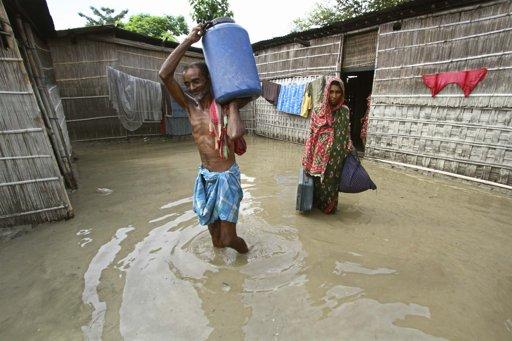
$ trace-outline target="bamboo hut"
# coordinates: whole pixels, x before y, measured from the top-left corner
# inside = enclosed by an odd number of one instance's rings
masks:
[[[161,135],[160,120],[144,121],[142,127],[132,132],[123,127],[109,100],[106,68],[109,66],[133,76],[159,82],[158,72],[165,59],[178,44],[174,42],[166,42],[112,26],[88,27],[59,31],[55,38],[50,40],[50,48],[55,68],[56,80],[62,94],[62,101],[70,136],[72,142],[119,139],[124,139],[137,136],[150,136]],[[190,125],[186,116],[169,114],[167,123],[173,127],[172,135],[190,135]],[[182,60],[176,74],[178,79],[182,69],[186,64],[203,59],[202,50],[191,47]]]
[[[512,86],[509,80],[512,66],[512,19],[512,4],[510,0],[488,1],[459,0],[455,1],[438,1],[414,0],[390,9],[376,12],[327,26],[255,43],[253,49],[261,78],[278,82],[297,82],[306,77],[317,77],[321,75],[339,75],[344,80],[347,90],[348,104],[352,111],[352,136],[355,144],[370,157],[398,165],[463,177],[512,189],[512,127]],[[284,114],[261,98],[256,101],[253,114],[256,134],[290,141],[303,142],[307,135],[309,122],[301,118]],[[449,85],[434,98],[422,81],[423,75],[454,71],[472,70],[487,67],[488,73],[467,98],[456,85]],[[366,146],[358,141],[360,120],[367,110],[367,98],[370,94],[369,125]]]
[[[25,1],[22,8],[17,0],[1,0],[0,5],[1,28],[0,36],[0,171],[0,227],[44,222],[72,217],[73,211],[65,187],[76,188],[76,182],[70,161],[71,149],[58,90],[54,80],[51,57],[46,42],[46,37],[55,30],[45,1]]]

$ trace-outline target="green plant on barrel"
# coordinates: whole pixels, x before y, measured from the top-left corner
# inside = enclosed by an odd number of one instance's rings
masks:
[[[192,9],[192,14],[191,12],[192,19],[199,23],[203,23],[214,19],[220,17],[233,17],[233,12],[229,8],[229,0],[189,0],[190,5]]]

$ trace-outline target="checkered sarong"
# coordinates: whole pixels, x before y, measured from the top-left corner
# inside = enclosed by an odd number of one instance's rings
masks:
[[[212,172],[201,166],[200,165],[194,188],[193,210],[198,216],[201,225],[207,225],[219,220],[237,223],[240,203],[243,197],[240,179],[240,171],[238,166],[235,162],[227,171],[221,172]]]

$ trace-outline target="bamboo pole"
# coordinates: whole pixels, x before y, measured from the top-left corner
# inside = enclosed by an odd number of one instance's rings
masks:
[[[50,93],[47,87],[39,80],[39,90],[43,92],[42,96],[41,96],[46,105],[49,110],[51,120],[54,119],[57,125],[56,129],[59,135],[60,140],[64,153],[64,160],[67,167],[67,171],[64,175],[70,189],[77,189],[78,186],[70,157],[71,153],[68,149],[66,142],[66,139],[63,133],[62,128],[56,112],[54,107],[50,100]],[[36,42],[30,25],[25,24],[26,31],[31,45],[36,47]],[[38,54],[33,50],[31,50],[33,56],[36,63],[35,67],[40,76],[39,70],[42,68],[42,63],[40,59]],[[57,157],[61,158],[60,149]]]
[[[0,219],[5,219],[14,218],[27,215],[40,213],[57,210],[61,209],[65,209],[69,206],[64,205],[60,205],[62,206],[59,206],[48,208],[37,210],[28,211],[24,212],[18,212],[20,213],[6,215],[0,216]]]

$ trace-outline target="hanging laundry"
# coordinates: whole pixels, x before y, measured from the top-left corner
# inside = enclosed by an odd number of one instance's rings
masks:
[[[162,92],[160,83],[132,76],[111,67],[107,67],[107,79],[109,91],[109,99],[117,113],[123,127],[129,131],[133,131],[141,127],[144,121],[160,121],[162,117]]]
[[[483,68],[479,69],[453,72],[446,72],[434,74],[424,75],[422,77],[424,83],[431,91],[432,97],[439,93],[446,85],[454,83],[459,85],[459,87],[463,90],[465,98],[466,96],[467,98],[479,82],[484,79],[487,73],[487,68]]]
[[[325,78],[326,77],[322,76],[308,83],[306,87],[304,97],[302,102],[300,115],[307,118],[310,112],[314,107],[319,105],[321,102],[324,86],[325,88]]]
[[[299,115],[301,111],[301,107],[304,94],[307,83],[298,84],[294,83],[289,84],[285,84],[281,85],[281,87],[277,103],[277,110],[288,113],[293,114]]]
[[[281,85],[280,84],[265,80],[263,80],[262,83],[262,97],[266,99],[270,104],[276,105],[278,98],[280,90]]]

